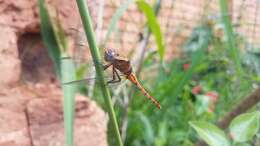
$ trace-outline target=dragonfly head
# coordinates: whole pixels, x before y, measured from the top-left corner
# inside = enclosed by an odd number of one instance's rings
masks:
[[[113,62],[117,56],[119,56],[118,52],[117,54],[115,50],[111,49],[106,49],[104,55],[104,57],[105,61],[109,62]]]

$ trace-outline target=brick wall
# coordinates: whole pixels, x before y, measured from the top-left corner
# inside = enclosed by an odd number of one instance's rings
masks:
[[[170,57],[173,55],[177,55],[181,51],[181,47],[186,38],[190,35],[192,29],[201,22],[202,19],[210,16],[214,16],[216,18],[220,18],[219,5],[218,0],[162,0],[162,4],[158,18],[165,40],[166,47],[167,51],[167,56]],[[142,31],[145,25],[145,18],[142,14],[138,9],[134,3],[130,5],[130,6],[117,25],[117,32],[112,34],[111,38],[106,46],[128,51],[137,48],[139,37],[139,32],[143,32]],[[232,19],[233,23],[240,23],[240,26],[235,28],[235,30],[245,36],[249,41],[253,41],[257,44],[259,43],[257,39],[260,34],[260,28],[258,22],[258,16],[255,15],[257,7],[257,0],[233,0],[230,6]],[[107,31],[109,23],[112,17],[116,10],[124,1],[122,0],[105,0],[104,14],[103,19],[104,24],[101,31],[101,35],[100,39],[103,40]],[[91,1],[91,8],[90,10],[94,20],[97,20],[99,2],[95,1]],[[149,48],[156,49],[153,38],[152,36],[149,44]]]

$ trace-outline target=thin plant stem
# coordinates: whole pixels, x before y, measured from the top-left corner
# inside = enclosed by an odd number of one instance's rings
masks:
[[[149,42],[149,41],[151,34],[151,28],[150,30],[148,26],[146,26],[143,31],[144,37],[141,41],[139,46],[137,50],[140,50],[139,53],[137,53],[138,56],[136,60],[135,58],[136,70],[136,75],[138,78],[141,71],[143,63],[145,56],[145,54],[147,50],[146,48]],[[154,10],[154,14],[157,16],[161,7],[161,0],[157,0],[153,8]]]
[[[101,35],[103,24],[104,7],[104,0],[99,0],[98,12],[97,21],[96,19],[97,23],[97,26],[95,31],[96,33],[97,44],[100,45],[101,39]],[[92,97],[93,95],[95,83],[95,80],[92,80],[89,85],[88,97]],[[96,76],[95,71],[93,65],[90,70],[91,74],[95,74],[93,75]]]
[[[133,64],[136,64],[136,76],[139,77],[142,67],[146,51],[146,48],[149,42],[149,41],[151,34],[151,30],[146,26],[143,31],[144,37],[141,41],[137,50],[140,52],[136,54],[138,55],[137,56],[134,60],[135,63]],[[127,100],[124,100],[124,106],[123,104],[124,110],[122,116],[121,129],[121,133],[123,141],[125,141],[126,137],[127,126],[128,122],[128,118],[129,102],[131,99],[131,98],[135,92],[135,88],[133,85],[132,88],[129,90],[131,91],[129,96],[125,98]],[[157,0],[154,6],[154,12],[156,16],[158,15],[161,5],[161,0]]]
[[[251,44],[253,44],[255,42],[256,30],[257,19],[258,17],[257,16],[259,15],[257,15],[259,7],[259,1],[257,0],[256,3],[255,16],[253,27],[252,36],[251,40]],[[252,51],[251,49],[250,51]]]
[[[230,54],[235,64],[236,71],[239,76],[241,75],[242,71],[241,63],[240,62],[239,51],[237,47],[236,40],[235,42],[235,37],[233,32],[232,25],[230,20],[230,16],[227,14],[230,14],[228,10],[228,1],[226,0],[219,0],[220,8],[221,8],[222,18],[223,23],[225,28],[225,32],[227,36],[228,42],[227,41]]]
[[[94,35],[91,18],[89,12],[87,5],[87,2],[84,0],[77,0],[77,4],[82,21],[84,29],[86,34],[89,47],[95,66],[97,77],[100,83],[101,90],[105,100],[107,110],[108,110],[109,115],[111,122],[112,127],[112,131],[115,137],[115,140],[118,146],[123,146],[121,139],[117,122],[111,99],[111,96],[108,89],[104,79],[104,74],[102,66],[99,65],[98,61],[102,59],[101,58],[96,42]]]

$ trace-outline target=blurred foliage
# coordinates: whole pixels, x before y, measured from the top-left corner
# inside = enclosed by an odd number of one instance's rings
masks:
[[[121,5],[116,11],[112,18],[108,27],[108,30],[105,37],[104,41],[102,45],[104,46],[106,45],[108,40],[109,40],[109,36],[110,37],[112,32],[116,30],[114,29],[117,29],[116,25],[125,12],[128,8],[131,3],[133,3],[133,0],[128,0],[124,2],[125,3]]]
[[[149,5],[143,1],[136,2],[146,17],[154,36],[157,37],[158,52],[147,52],[148,55],[144,58],[144,62],[140,80],[145,88],[157,99],[162,103],[162,110],[158,110],[139,92],[134,92],[133,99],[130,100],[129,107],[125,107],[122,103],[131,90],[129,84],[124,84],[123,89],[124,93],[116,93],[115,88],[111,89],[113,95],[118,95],[114,98],[117,118],[120,119],[124,113],[121,111],[127,111],[127,127],[125,143],[126,146],[190,146],[197,142],[197,137],[195,132],[189,124],[190,121],[200,121],[215,122],[222,117],[227,112],[231,110],[233,106],[241,101],[241,99],[251,92],[254,87],[259,86],[260,78],[260,53],[258,48],[247,42],[247,39],[234,31],[232,40],[238,48],[237,50],[244,50],[234,54],[239,53],[240,58],[233,58],[229,51],[226,47],[229,43],[228,36],[224,33],[225,25],[219,20],[204,21],[196,27],[193,28],[192,32],[183,45],[182,50],[182,56],[168,61],[163,68],[159,60],[167,49],[174,49],[172,48],[164,48],[162,36],[160,31],[160,27]],[[120,6],[111,20],[105,41],[109,39],[111,32],[116,30],[115,25],[133,1],[129,0]],[[100,88],[96,85],[93,97],[104,108],[104,103],[100,92]],[[87,71],[87,67],[83,65],[77,70],[76,79],[82,79]],[[242,75],[236,73],[237,69],[237,62],[241,62],[242,68],[248,72]],[[88,88],[80,86],[82,93],[88,92]],[[108,139],[114,139],[112,134],[108,132]]]
[[[165,53],[164,38],[161,32],[159,23],[156,18],[155,12],[157,8],[156,7],[154,11],[153,9],[148,3],[143,0],[138,0],[136,3],[141,11],[143,12],[147,20],[147,24],[152,33],[155,38],[155,40],[157,45],[159,56],[160,54],[160,59],[163,60],[164,54]]]
[[[44,42],[47,47],[48,51],[50,57],[54,63],[56,74],[57,74],[59,78],[61,73],[60,65],[60,61],[61,51],[59,48],[60,45],[58,43],[56,39],[55,33],[54,30],[53,25],[51,22],[51,20],[48,12],[46,6],[45,8],[44,0],[38,0],[39,9],[40,21],[41,25],[40,26],[42,37]]]
[[[229,136],[223,132],[225,131],[218,128],[218,127],[210,123],[201,121],[191,122],[190,123],[190,124],[196,131],[201,138],[210,146],[221,146],[242,145],[248,145],[248,143],[254,143],[253,139],[256,135],[260,128],[259,126],[260,118],[260,111],[256,111],[254,112],[242,114],[234,118],[231,122],[229,126]]]
[[[64,101],[63,99],[64,122],[65,141],[67,146],[73,146],[74,144],[74,117],[74,108],[75,104],[74,99],[77,89],[77,85],[73,84],[74,85],[65,85],[61,84],[71,81],[76,80],[76,70],[73,62],[68,56],[67,47],[67,41],[61,24],[57,13],[51,13],[56,12],[56,8],[50,5],[46,5],[45,0],[38,0],[39,10],[41,25],[40,24],[41,30],[41,36],[42,34],[44,44],[47,45],[48,53],[55,65],[56,74],[59,77],[62,88]]]
[[[251,57],[248,58],[243,65],[244,68],[251,68],[246,77],[240,79],[236,74],[233,60],[230,59],[228,51],[225,47],[227,42],[224,36],[215,31],[215,26],[222,24],[209,25],[205,23],[194,28],[192,33],[184,45],[182,57],[173,59],[172,61],[166,64],[166,70],[161,70],[159,65],[154,62],[155,54],[152,52],[145,58],[143,72],[143,85],[148,88],[152,95],[158,99],[162,104],[162,110],[157,110],[138,92],[135,94],[128,111],[129,111],[128,118],[129,120],[126,138],[125,145],[138,146],[145,145],[149,146],[154,145],[159,146],[176,145],[186,146],[193,145],[197,140],[194,132],[188,124],[189,121],[196,120],[201,120],[214,122],[221,118],[226,112],[231,110],[233,105],[237,103],[251,91],[253,87],[253,82],[257,82],[258,73],[257,72],[257,62]],[[242,46],[247,43],[245,38],[237,34],[234,39],[239,42],[238,45]],[[150,72],[157,72],[151,75]],[[157,67],[158,71],[153,70]],[[250,60],[255,63],[249,63]],[[217,31],[222,31],[221,28]],[[258,59],[260,58],[253,54]]]
[[[162,109],[158,110],[139,92],[135,92],[128,108],[128,113],[127,117],[128,123],[125,144],[127,146],[170,146],[174,145],[179,146],[190,146],[197,142],[197,137],[195,133],[189,125],[189,121],[199,120],[215,122],[219,119],[244,97],[252,91],[254,85],[259,84],[259,53],[247,51],[241,53],[241,61],[244,69],[249,71],[241,79],[235,72],[236,69],[233,61],[230,57],[228,50],[226,49],[227,41],[225,34],[223,32],[222,22],[216,22],[212,24],[206,23],[201,24],[194,28],[190,36],[184,44],[182,49],[183,54],[180,58],[176,58],[165,64],[165,69],[162,69],[159,61],[156,61],[158,56],[157,52],[147,52],[148,54],[144,60],[143,72],[141,74],[141,79],[142,83],[154,97],[158,99],[162,105]],[[126,94],[118,94],[114,93],[117,102],[115,103],[118,118],[122,117],[122,112],[125,108],[121,103]],[[244,37],[236,33],[234,38],[241,50],[248,43]],[[97,98],[101,95],[96,87],[94,96],[101,105],[103,102]],[[126,85],[126,90],[130,93],[130,88]],[[109,139],[114,138],[109,133]]]

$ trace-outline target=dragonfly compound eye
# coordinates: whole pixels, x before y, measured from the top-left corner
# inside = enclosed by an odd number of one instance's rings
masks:
[[[107,61],[113,61],[115,57],[116,54],[114,50],[110,49],[107,49],[105,52],[104,60],[105,59]]]

